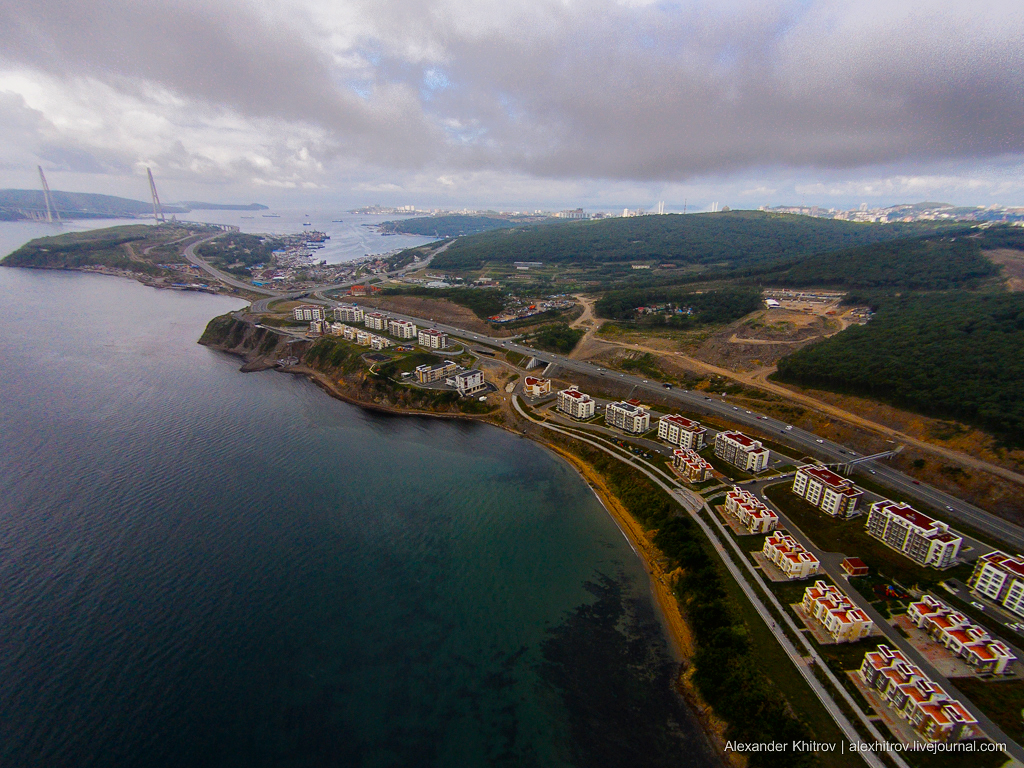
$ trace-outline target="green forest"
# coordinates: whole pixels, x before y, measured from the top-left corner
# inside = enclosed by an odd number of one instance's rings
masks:
[[[615,291],[605,294],[594,306],[599,317],[617,320],[635,320],[638,325],[649,326],[665,326],[684,329],[707,325],[728,323],[762,307],[760,290],[738,287],[699,292],[668,288],[635,289]],[[637,307],[670,304],[673,309],[680,309],[683,313],[671,312],[637,316]]]
[[[446,215],[448,216],[426,217],[384,222],[380,225],[382,231],[443,238],[476,234],[497,229],[514,227],[523,224],[522,220],[474,215]]]
[[[566,354],[572,351],[586,332],[582,329],[573,329],[566,323],[556,323],[542,328],[530,337],[528,343],[535,348],[555,353]]]
[[[516,227],[497,230],[459,239],[433,260],[432,265],[439,269],[476,269],[487,263],[510,263],[516,261],[534,261],[588,265],[609,262],[637,261],[732,266],[763,263],[920,235],[936,231],[938,224],[866,224],[756,211],[732,211],[712,214],[650,216]]]
[[[994,294],[953,292],[876,298],[877,314],[866,326],[856,326],[780,360],[776,380],[867,396],[932,416],[957,419],[988,430],[1013,445],[1024,445],[1024,294]]]
[[[268,264],[272,259],[272,251],[285,247],[284,243],[279,240],[238,232],[231,232],[214,240],[202,244],[197,247],[198,254],[208,260],[214,261],[220,267],[237,274],[248,275],[247,268],[259,264]],[[232,269],[226,265],[241,263],[245,267]]]

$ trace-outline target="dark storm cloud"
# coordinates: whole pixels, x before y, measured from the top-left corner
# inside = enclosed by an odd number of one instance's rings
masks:
[[[524,172],[546,177],[666,180],[768,167],[843,169],[870,165],[995,157],[1024,152],[1024,14],[1015,3],[995,1],[980,7],[950,2],[757,2],[625,4],[602,0],[510,3],[413,0],[320,3],[302,0],[267,11],[223,0],[199,3],[115,0],[45,1],[0,0],[0,59],[68,78],[86,74],[126,91],[153,82],[177,94],[244,115],[320,126],[330,137],[317,148],[322,157],[339,152],[373,165]]]

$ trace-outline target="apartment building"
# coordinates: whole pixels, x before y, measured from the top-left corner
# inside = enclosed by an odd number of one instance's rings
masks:
[[[863,492],[855,488],[851,481],[826,468],[812,465],[804,465],[799,468],[794,476],[792,491],[828,515],[839,518],[846,518],[852,515]]]
[[[445,361],[442,363],[431,365],[422,365],[415,368],[416,377],[418,382],[422,384],[427,384],[444,380],[456,373],[458,367],[456,363],[452,361]]]
[[[361,330],[356,332],[355,337],[356,343],[362,346],[369,346],[374,335],[366,331]]]
[[[932,742],[954,742],[973,736],[977,721],[960,702],[952,698],[938,685],[931,680],[901,652],[883,644],[865,654],[859,673],[864,683],[877,691],[884,702],[902,719],[906,720],[926,740]]]
[[[642,434],[650,428],[650,413],[644,406],[634,403],[622,401],[608,404],[605,409],[605,421],[608,426],[613,426],[632,434]]]
[[[557,410],[577,419],[588,419],[595,415],[596,404],[589,396],[579,391],[577,386],[574,385],[557,393]]]
[[[389,347],[392,346],[392,342],[386,338],[376,335],[371,334],[369,344],[372,350],[380,351]]]
[[[294,320],[304,321],[321,320],[325,319],[325,311],[322,306],[314,305],[301,305],[294,308],[293,313]]]
[[[393,336],[400,339],[413,339],[417,338],[417,333],[418,329],[416,325],[409,321],[393,319],[389,319],[388,324],[388,332]]]
[[[436,329],[423,329],[418,332],[418,344],[429,349],[443,349],[448,346],[448,335]]]
[[[310,335],[318,336],[323,334],[326,323],[324,320],[314,320],[309,323],[307,334]]]
[[[360,323],[364,322],[364,317],[365,313],[363,309],[357,305],[353,304],[347,304],[333,308],[334,319],[339,321]]]
[[[778,523],[778,515],[770,509],[748,490],[734,486],[726,495],[725,510],[737,518],[751,534],[771,533],[775,529]]]
[[[957,611],[930,594],[925,594],[920,601],[910,604],[907,610],[907,617],[919,628],[926,632],[937,642],[981,673],[994,674],[1010,674],[1007,668],[1016,657],[1005,643],[994,639],[980,626],[974,623],[964,614]]]
[[[347,326],[342,323],[338,322],[334,322],[330,324],[330,331],[332,335],[339,337],[343,335],[344,330]]]
[[[692,449],[674,449],[673,454],[673,467],[685,482],[694,484],[704,482],[712,476],[713,469],[711,464]]]
[[[874,627],[873,622],[863,610],[857,607],[849,597],[837,587],[821,580],[806,588],[801,604],[806,614],[821,625],[834,642],[841,643],[855,642],[870,635]]]
[[[536,377],[526,376],[524,382],[524,393],[530,397],[539,397],[550,393],[551,389],[551,380]]]
[[[881,500],[871,505],[866,525],[867,533],[922,565],[938,568],[945,568],[954,565],[963,539],[951,531],[947,525],[918,512],[905,503],[897,503],[890,500]]]
[[[460,395],[465,396],[474,394],[486,388],[483,372],[476,369],[471,369],[466,371],[460,372],[446,378],[446,383],[456,389]]]
[[[372,330],[384,331],[387,332],[389,316],[379,312],[373,312],[364,314],[364,326]]]
[[[790,579],[803,579],[818,573],[821,564],[814,555],[807,551],[791,536],[780,531],[776,531],[765,539],[762,551],[765,556],[780,569],[785,576]]]
[[[716,456],[746,472],[757,473],[767,468],[769,451],[763,447],[760,441],[754,440],[739,432],[719,432],[716,436],[714,446],[714,452]]]
[[[707,430],[701,426],[699,422],[694,421],[677,414],[671,414],[660,418],[658,428],[658,438],[680,448],[698,451],[704,447]]]
[[[1020,555],[1014,557],[998,550],[987,554],[978,559],[968,582],[969,587],[974,591],[994,601],[1018,615],[1024,616],[1024,556]]]
[[[360,331],[356,328],[352,326],[345,325],[342,332],[342,336],[347,340],[355,340],[357,335]]]

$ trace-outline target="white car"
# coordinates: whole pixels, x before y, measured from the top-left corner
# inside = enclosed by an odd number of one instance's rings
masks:
[[[816,442],[820,444],[823,444],[823,439],[816,439]]]
[[[971,605],[976,608],[980,610],[985,610],[985,606],[975,601],[971,601]]]

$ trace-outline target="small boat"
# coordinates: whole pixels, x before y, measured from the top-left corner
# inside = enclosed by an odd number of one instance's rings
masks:
[[[332,220],[332,223],[344,223],[342,219],[341,221],[340,219],[338,220]]]
[[[262,217],[267,218],[280,218],[280,215],[274,214],[263,214]]]
[[[311,222],[310,221],[306,221],[301,224],[304,226],[311,226]]]

